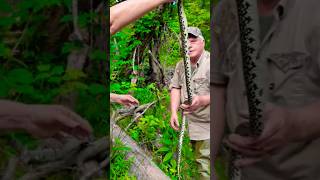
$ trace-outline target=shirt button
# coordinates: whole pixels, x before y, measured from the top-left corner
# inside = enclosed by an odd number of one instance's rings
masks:
[[[256,58],[256,59],[260,59],[260,53],[258,51]]]
[[[275,86],[275,83],[270,83],[269,86],[269,90],[273,90]]]

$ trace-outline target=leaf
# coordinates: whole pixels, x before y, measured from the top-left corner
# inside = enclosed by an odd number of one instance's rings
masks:
[[[11,6],[8,2],[4,0],[0,0],[0,5],[1,3],[0,10],[2,13],[7,12],[8,12],[12,11],[12,7]]]
[[[171,145],[172,143],[173,142],[169,139],[163,139],[162,143],[163,142],[165,145]]]
[[[59,77],[50,77],[48,80],[49,83],[53,83],[58,84],[61,82],[61,78]]]
[[[36,95],[35,90],[32,86],[28,85],[20,85],[22,86],[18,86],[16,89],[17,92],[22,94],[29,95]]]
[[[168,152],[170,149],[167,147],[162,147],[156,152]]]
[[[175,169],[177,164],[176,165],[176,160],[172,158],[170,161],[170,165],[171,164],[173,169]]]
[[[170,172],[173,173],[177,172],[178,171],[174,168],[170,168]]]
[[[63,66],[56,66],[52,69],[51,73],[54,75],[59,75],[63,74],[64,70]]]
[[[2,57],[7,58],[11,56],[11,50],[4,45],[6,44],[0,43],[0,57]],[[2,19],[0,22],[0,27],[1,25],[1,23]]]
[[[11,71],[7,74],[8,78],[9,81],[19,84],[19,83],[22,84],[31,84],[33,81],[33,77],[32,73],[28,70],[27,69],[17,68],[19,69],[15,69]]]
[[[40,73],[36,75],[34,79],[34,81],[37,81],[46,79],[50,77],[50,74],[48,73]]]
[[[47,71],[49,71],[51,67],[51,65],[49,64],[46,64],[42,65],[38,65],[37,67],[38,71],[42,72]]]
[[[113,147],[112,150],[115,151],[131,151],[131,148],[127,147]]]
[[[107,55],[105,51],[98,50],[94,50],[89,56],[91,60],[102,61],[106,61],[107,57]]]
[[[107,88],[104,86],[100,84],[93,84],[89,85],[88,91],[92,94],[94,95],[101,94],[105,93],[106,95],[107,91]]]
[[[60,22],[64,23],[72,21],[72,15],[64,15],[60,20]]]
[[[170,152],[166,154],[163,160],[163,163],[167,161],[171,158],[172,158],[172,154],[173,156],[172,152]]]
[[[9,89],[8,85],[6,84],[8,83],[4,83],[3,80],[1,84],[0,82],[0,98],[3,98],[7,97]]]

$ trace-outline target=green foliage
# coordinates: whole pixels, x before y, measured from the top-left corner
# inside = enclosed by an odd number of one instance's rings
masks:
[[[137,179],[133,176],[128,174],[128,172],[133,162],[133,158],[129,158],[129,159],[126,157],[128,152],[131,150],[129,147],[124,146],[118,138],[116,138],[114,143],[112,147],[111,159],[111,163],[110,172],[111,180],[116,180],[120,179],[125,180],[135,180]]]
[[[159,89],[154,82],[148,82],[148,74],[150,70],[148,50],[158,43],[160,44],[159,52],[156,53],[157,58],[164,69],[174,68],[176,64],[181,58],[179,39],[180,28],[179,27],[178,15],[176,6],[165,6],[162,11],[156,10],[146,15],[136,22],[117,33],[110,38],[110,58],[111,62],[110,67],[110,92],[121,94],[125,94],[129,93],[139,100],[140,104],[144,104],[156,101],[155,105],[146,111],[146,113],[136,122],[132,124],[127,133],[144,148],[148,149],[152,153],[153,159],[163,172],[164,172],[173,179],[177,179],[177,161],[178,133],[171,128],[169,123],[170,119],[169,105],[170,99],[167,87]],[[206,47],[209,51],[210,41],[210,3],[202,0],[191,1],[185,2],[185,9],[188,21],[190,26],[196,26],[200,28],[206,40]],[[194,156],[188,136],[184,141],[182,151],[182,179],[191,179],[197,177],[197,171]],[[132,73],[132,69],[139,71],[139,78],[137,84],[131,84]],[[120,121],[119,125],[123,128],[127,127],[131,120],[127,118]],[[145,47],[144,52],[137,52]],[[133,68],[133,60],[136,62]],[[155,41],[155,39],[161,40],[159,42]],[[140,64],[137,66],[137,60]],[[137,58],[133,59],[134,55]]]
[[[127,133],[140,145],[152,152],[153,159],[164,172],[173,179],[177,179],[177,168],[176,157],[178,142],[178,133],[171,128],[169,124],[170,114],[168,114],[169,100],[169,93],[167,89],[160,90],[153,84],[151,84],[144,88],[133,88],[134,96],[143,104],[155,101],[157,101],[154,108],[150,108],[140,119],[129,128]],[[188,171],[183,171],[182,174],[183,178],[189,179],[196,176],[196,167],[194,157],[189,138],[188,137],[184,139],[184,143],[182,151],[183,154],[182,159],[182,169],[188,169]],[[120,121],[119,125],[124,128],[128,125],[131,119],[125,119]]]
[[[9,99],[30,104],[54,104],[68,95],[73,94],[77,95],[74,110],[92,125],[96,136],[104,136],[109,128],[107,107],[109,106],[107,95],[109,92],[106,82],[105,77],[99,69],[100,64],[106,60],[106,53],[98,48],[91,46],[89,52],[88,58],[90,64],[85,66],[83,71],[70,68],[67,68],[68,57],[73,50],[82,50],[84,43],[77,40],[71,40],[67,37],[73,32],[72,15],[71,9],[72,5],[72,0],[36,0],[12,1],[0,0],[1,5],[0,10],[0,40],[0,61],[1,65],[0,70],[0,99]],[[8,142],[17,142],[30,149],[35,148],[39,142],[24,133],[13,133],[6,136],[7,142],[0,143],[3,148],[0,152],[0,156],[6,159],[14,152],[7,147]],[[97,25],[99,16],[96,12],[84,11],[80,10],[80,1],[79,4],[79,16],[78,21],[79,27],[86,29],[94,40],[96,35],[101,33],[101,26]],[[0,161],[0,166],[5,165],[6,161]]]
[[[210,1],[204,1],[204,3],[203,4],[202,0],[196,0],[194,1],[186,1],[185,4],[186,14],[188,21],[188,26],[193,26],[198,27],[201,31],[205,39],[206,45],[205,44],[205,49],[210,50]]]
[[[219,180],[227,180],[228,178],[226,174],[226,165],[225,161],[227,160],[225,160],[221,157],[216,157],[218,158],[214,161],[216,162],[215,164],[216,176],[217,176]]]

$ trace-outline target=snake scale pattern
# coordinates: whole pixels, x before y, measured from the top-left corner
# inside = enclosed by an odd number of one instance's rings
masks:
[[[187,97],[188,97],[187,101],[190,105],[192,101],[192,97],[191,80],[191,69],[190,58],[188,54],[189,44],[188,46],[187,20],[184,10],[183,6],[183,2],[182,0],[178,0],[177,3],[179,22],[181,35],[182,53],[184,65],[185,72],[185,76],[187,91]],[[181,171],[181,167],[180,169],[181,163],[181,157],[184,134],[186,129],[185,127],[186,125],[186,117],[183,115],[179,137],[178,148],[177,166],[178,170],[178,177],[180,180],[181,176],[180,173]]]
[[[257,0],[236,0],[237,4],[238,15],[240,34],[241,51],[242,55],[243,72],[244,76],[245,84],[247,92],[247,98],[249,110],[249,120],[250,136],[258,136],[261,134],[263,127],[263,123],[261,119],[262,115],[263,104],[263,92],[261,84],[262,80],[259,80],[258,69],[259,55],[258,57],[259,37],[259,20],[257,4]],[[233,165],[235,160],[236,160],[242,157],[234,152],[233,151],[231,161],[231,168],[230,175],[232,180],[241,180],[241,171]]]

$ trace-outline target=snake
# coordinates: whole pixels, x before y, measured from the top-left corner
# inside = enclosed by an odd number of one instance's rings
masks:
[[[259,68],[262,68],[259,65],[259,53],[258,48],[260,43],[259,36],[259,20],[257,4],[257,0],[236,0],[237,5],[238,19],[240,34],[241,53],[242,59],[242,65],[245,85],[247,92],[247,99],[249,111],[249,124],[250,136],[255,137],[259,136],[263,129],[262,115],[264,103],[263,100],[263,93],[261,77],[259,73]],[[231,164],[230,175],[232,180],[241,180],[241,170],[234,165],[234,161],[242,157],[241,155],[232,150],[231,159]]]
[[[190,58],[188,52],[189,46],[188,42],[188,38],[187,27],[188,27],[187,23],[187,19],[184,10],[183,4],[183,0],[177,0],[178,17],[179,21],[181,46],[182,49],[181,54],[182,54],[184,67],[187,96],[187,104],[191,104],[192,100],[192,96],[191,81],[191,65]],[[182,152],[183,140],[186,128],[186,124],[187,120],[185,114],[184,116],[182,112],[182,119],[181,128],[179,136],[178,145],[177,167],[178,178],[180,179],[181,177],[181,158]]]

